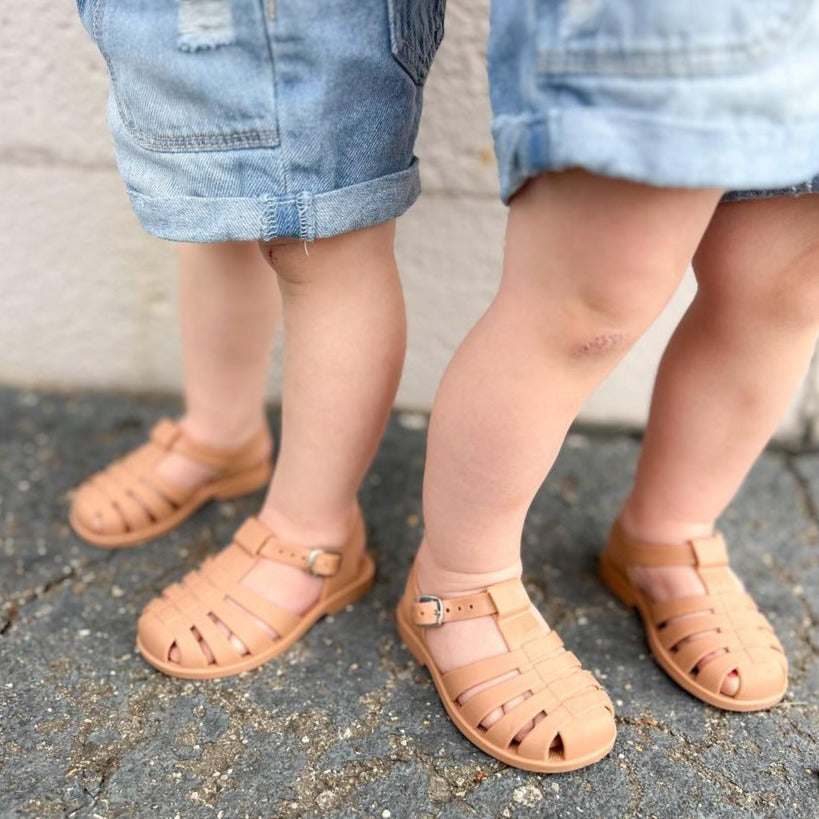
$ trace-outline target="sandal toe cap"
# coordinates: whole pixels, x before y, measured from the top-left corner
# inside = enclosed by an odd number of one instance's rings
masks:
[[[69,515],[70,520],[99,535],[112,535],[121,534],[126,531],[125,522],[117,512],[111,501],[104,496],[94,484],[92,478],[79,486],[74,492]]]
[[[749,705],[759,702],[769,703],[779,701],[784,695],[787,689],[788,679],[787,663],[783,654],[771,649],[764,661],[753,662],[749,661],[739,663],[736,669],[739,679],[739,687],[733,698],[738,704]]]
[[[613,711],[603,705],[574,718],[568,725],[561,729],[560,734],[563,757],[568,761],[585,758],[597,754],[604,754],[613,746],[616,736],[616,726]]]
[[[137,638],[139,647],[142,654],[162,663],[168,662],[169,653],[174,641],[174,635],[158,614],[156,604],[160,600],[156,599],[150,602],[143,611],[137,622]]]

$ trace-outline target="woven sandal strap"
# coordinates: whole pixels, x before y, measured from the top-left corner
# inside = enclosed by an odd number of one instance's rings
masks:
[[[413,624],[423,627],[438,627],[448,622],[471,619],[496,613],[497,608],[491,596],[485,592],[463,597],[445,599],[432,595],[422,595],[414,600],[411,606],[411,616]]]
[[[151,428],[150,440],[165,450],[177,452],[203,464],[219,468],[242,464],[246,460],[255,458],[261,440],[267,436],[267,431],[264,427],[247,442],[240,447],[233,449],[216,448],[194,440],[184,431],[178,423],[168,418],[162,418]]]
[[[341,555],[336,551],[321,547],[307,547],[288,543],[279,539],[255,517],[249,517],[239,528],[234,535],[233,541],[251,556],[262,556],[278,562],[298,567],[310,574],[322,577],[331,577],[338,573],[341,565]]]
[[[704,568],[724,567],[728,565],[727,549],[722,535],[718,532],[711,536],[691,539],[683,544],[667,544],[653,543],[633,539],[626,535],[618,520],[613,527],[607,554],[617,564],[623,566],[633,565],[640,566],[686,565]]]

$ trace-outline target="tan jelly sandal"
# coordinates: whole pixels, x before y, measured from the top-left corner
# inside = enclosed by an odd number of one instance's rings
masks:
[[[258,453],[271,438],[265,426],[248,443],[234,450],[215,449],[192,440],[176,422],[163,418],[153,426],[148,442],[92,476],[76,490],[68,520],[78,535],[93,545],[113,549],[127,547],[161,536],[183,522],[204,504],[213,499],[227,499],[260,489],[270,481],[272,466],[269,456],[260,462]],[[214,477],[194,488],[181,487],[161,477],[155,470],[155,465],[171,451],[216,469]],[[95,520],[102,521],[102,531],[94,529]]]
[[[601,759],[613,748],[616,732],[611,701],[592,674],[582,669],[579,660],[565,648],[555,631],[548,631],[532,612],[530,600],[520,580],[513,579],[487,587],[486,591],[472,596],[448,599],[419,594],[413,568],[397,612],[398,633],[415,659],[428,669],[448,715],[466,738],[487,754],[511,766],[541,773],[565,772],[584,767]],[[439,670],[426,645],[426,629],[439,627],[449,622],[492,615],[510,651],[444,673]],[[529,696],[487,729],[480,724],[492,711],[528,692]],[[457,700],[469,689],[513,671],[518,673],[471,696],[463,705]],[[514,738],[529,722],[540,719],[519,743]],[[551,747],[557,739],[560,743],[559,750]]]
[[[739,588],[728,569],[728,557],[724,540],[720,534],[689,540],[686,544],[660,545],[635,540],[626,535],[618,521],[614,524],[607,548],[601,558],[600,570],[603,581],[623,603],[638,610],[642,618],[650,648],[657,662],[675,682],[694,696],[718,708],[735,711],[751,711],[769,708],[781,700],[787,688],[787,661],[783,649],[767,619],[759,612],[752,598]],[[706,590],[706,594],[656,602],[630,580],[626,571],[627,566],[676,566],[693,566]],[[733,670],[738,676],[739,688],[734,696],[721,693],[722,684]],[[699,666],[708,653],[724,652]]]
[[[254,516],[245,521],[235,534],[232,543],[215,556],[206,559],[200,569],[188,573],[180,583],[174,583],[146,606],[138,622],[137,647],[147,662],[168,675],[192,679],[209,679],[234,675],[257,667],[284,652],[324,615],[336,613],[366,594],[373,585],[375,566],[372,558],[364,551],[365,529],[361,514],[357,511],[353,533],[340,550],[303,547],[282,542]],[[324,580],[320,597],[307,612],[298,614],[279,607],[240,583],[260,557],[295,566]],[[216,624],[221,623],[243,644],[244,652]],[[171,661],[170,655],[175,646],[179,651],[179,662]],[[278,635],[272,638],[261,624],[265,624]],[[209,648],[212,659],[205,653],[203,643]]]

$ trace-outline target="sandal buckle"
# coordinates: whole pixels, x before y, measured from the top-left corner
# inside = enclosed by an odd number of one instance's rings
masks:
[[[323,549],[319,548],[313,548],[309,553],[307,559],[307,564],[306,569],[307,573],[316,576],[315,567],[316,560],[325,553]]]
[[[422,604],[427,603],[433,603],[435,606],[435,622],[419,624],[422,628],[435,628],[439,627],[443,624],[444,616],[444,608],[442,598],[432,595],[422,595],[417,598],[418,602]]]

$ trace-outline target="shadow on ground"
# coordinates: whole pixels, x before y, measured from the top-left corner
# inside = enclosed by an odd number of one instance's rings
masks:
[[[379,572],[374,592],[364,601],[316,626],[289,654],[239,678],[201,684],[166,678],[145,665],[134,650],[134,626],[139,610],[155,593],[229,539],[238,524],[257,509],[262,495],[209,506],[181,529],[151,544],[111,554],[82,544],[65,524],[70,487],[142,439],[154,420],[177,409],[171,400],[108,396],[65,396],[0,389],[0,816],[307,817],[472,817],[519,816],[664,817],[813,816],[817,805],[819,553],[819,456],[769,452],[762,457],[723,523],[735,565],[780,635],[791,661],[792,685],[786,701],[768,714],[726,714],[699,703],[667,680],[649,657],[636,616],[616,604],[595,577],[595,558],[633,474],[639,443],[624,435],[573,434],[531,512],[524,540],[525,581],[533,599],[570,647],[605,684],[618,709],[618,739],[612,755],[588,770],[546,778],[504,767],[469,745],[447,720],[432,685],[396,639],[392,612],[420,534],[420,493],[426,418],[396,414],[361,494]]]

